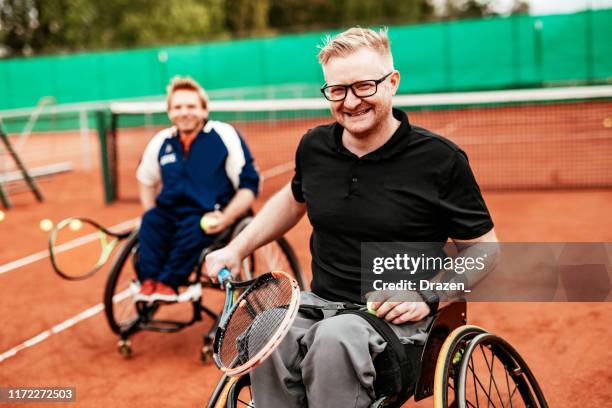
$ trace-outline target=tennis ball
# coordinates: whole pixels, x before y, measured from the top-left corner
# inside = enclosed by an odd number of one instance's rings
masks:
[[[367,305],[366,303],[368,313],[373,314],[371,315],[376,315],[377,313],[377,312],[373,307],[374,302],[369,302],[368,300]]]
[[[0,210],[0,222],[4,220],[5,219],[5,215],[4,212]]]
[[[82,227],[82,223],[79,219],[75,219],[70,222],[69,227],[72,231],[77,231],[81,229]]]
[[[39,226],[41,230],[46,232],[50,231],[53,227],[53,222],[49,219],[43,219],[42,221],[41,219]]]
[[[603,124],[604,128],[611,128],[612,126],[612,118],[606,118],[603,120]]]
[[[211,228],[219,224],[219,221],[214,217],[213,217],[205,215],[201,218],[200,223],[200,225],[203,231],[206,232]]]

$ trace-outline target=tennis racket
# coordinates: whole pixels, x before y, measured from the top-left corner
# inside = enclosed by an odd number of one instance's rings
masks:
[[[267,358],[281,342],[289,330],[298,312],[300,292],[298,282],[285,272],[277,271],[269,272],[249,281],[239,282],[230,281],[231,274],[226,268],[219,273],[219,282],[225,287],[226,297],[223,311],[213,345],[213,357],[217,366],[229,376],[237,376],[250,372]]]
[[[116,233],[108,230],[90,219],[74,217],[70,217],[61,221],[52,229],[49,239],[49,250],[51,262],[54,270],[61,277],[68,280],[81,280],[90,277],[102,267],[108,260],[117,244],[131,234],[132,230]],[[77,248],[79,252],[68,251]]]

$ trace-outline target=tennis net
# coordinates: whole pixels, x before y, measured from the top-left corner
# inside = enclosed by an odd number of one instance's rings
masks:
[[[599,188],[612,187],[612,86],[600,86],[443,94],[403,95],[395,98],[394,106],[408,112],[410,122],[449,138],[465,150],[480,186],[485,190],[505,190]],[[212,101],[210,118],[229,122],[238,128],[247,141],[265,178],[264,196],[269,196],[291,178],[295,150],[301,136],[312,127],[333,121],[329,113],[328,102],[322,99],[254,100],[248,101]],[[110,137],[106,144],[109,148],[107,177],[114,193],[110,198],[136,198],[135,169],[146,144],[156,131],[168,125],[164,101],[159,102],[111,103]]]

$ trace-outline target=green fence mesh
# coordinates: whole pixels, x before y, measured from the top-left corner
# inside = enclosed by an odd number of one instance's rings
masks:
[[[142,97],[163,94],[168,79],[177,74],[192,76],[210,90],[226,89],[223,99],[250,99],[317,96],[323,78],[316,60],[317,46],[327,32],[191,45],[5,60],[0,61],[0,110],[34,106],[42,96],[54,96],[58,104]],[[548,86],[546,85],[604,83],[612,80],[612,9],[562,15],[540,16],[520,16],[391,27],[390,32],[396,64],[402,75],[400,93],[460,91]]]

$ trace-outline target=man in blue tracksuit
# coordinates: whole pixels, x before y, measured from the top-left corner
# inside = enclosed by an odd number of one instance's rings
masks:
[[[152,138],[145,150],[137,171],[141,202],[145,211],[140,228],[140,254],[138,265],[141,288],[136,300],[172,302],[177,300],[177,287],[185,282],[196,263],[201,250],[212,243],[215,235],[231,225],[250,208],[258,192],[259,178],[248,148],[238,132],[231,125],[221,122],[208,120],[208,97],[200,85],[190,78],[175,77],[169,85],[167,95],[168,115],[174,126],[161,131]],[[200,221],[205,214],[207,222],[206,231],[201,230]]]

